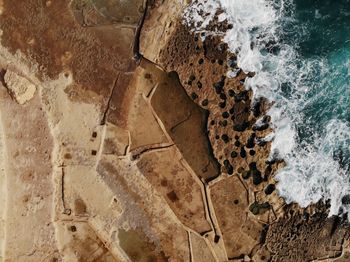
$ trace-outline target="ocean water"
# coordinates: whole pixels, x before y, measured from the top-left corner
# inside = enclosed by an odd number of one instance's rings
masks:
[[[220,35],[223,41],[227,43],[231,51],[237,54],[238,64],[245,72],[256,72],[255,76],[245,82],[246,89],[253,89],[255,97],[264,97],[275,103],[268,113],[271,117],[274,133],[265,139],[272,141],[271,159],[276,157],[284,159],[287,165],[279,171],[276,177],[278,181],[277,189],[288,203],[295,202],[304,207],[322,200],[331,202],[330,215],[344,214],[350,211],[350,0],[205,0],[193,2],[184,12],[184,22],[192,26],[194,31]],[[226,32],[209,32],[206,27],[213,18],[217,10],[224,10],[219,16],[219,21],[227,21],[233,25],[232,29]]]

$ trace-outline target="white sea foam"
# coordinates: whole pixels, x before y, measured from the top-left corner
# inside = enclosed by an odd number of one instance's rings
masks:
[[[278,173],[277,178],[279,182],[278,188],[281,195],[285,198],[287,202],[298,202],[300,206],[305,207],[322,199],[330,200],[331,207],[330,214],[338,214],[342,204],[341,200],[344,195],[349,194],[349,185],[346,172],[340,167],[339,162],[333,160],[334,152],[334,148],[343,147],[345,150],[348,146],[350,141],[350,129],[345,123],[338,120],[333,120],[328,123],[325,129],[325,135],[317,139],[313,145],[299,145],[293,150],[293,154],[288,155],[288,165]],[[343,209],[348,211],[348,207],[344,205]]]
[[[343,205],[341,200],[343,196],[350,193],[349,181],[346,172],[340,164],[334,157],[334,148],[348,149],[350,141],[350,127],[340,120],[333,120],[326,123],[320,123],[322,132],[314,133],[311,129],[304,132],[310,132],[310,139],[306,142],[299,141],[297,132],[299,124],[309,120],[300,112],[311,102],[308,94],[314,87],[308,85],[308,79],[316,72],[327,72],[327,66],[324,60],[318,59],[301,59],[293,45],[281,44],[280,37],[283,33],[282,22],[286,19],[293,19],[293,0],[278,0],[274,1],[262,0],[208,0],[199,2],[195,1],[185,10],[184,21],[193,27],[193,31],[222,35],[223,41],[227,43],[230,50],[237,55],[238,66],[246,72],[256,72],[255,76],[246,80],[245,85],[247,89],[252,89],[256,97],[263,97],[275,102],[269,113],[274,129],[274,133],[265,139],[273,139],[271,157],[277,155],[286,161],[286,167],[279,171],[276,178],[279,182],[277,187],[280,194],[288,203],[297,202],[300,206],[305,207],[320,200],[330,200],[331,206],[330,215],[338,214],[341,209],[349,212],[350,206]],[[220,32],[209,32],[205,30],[219,8],[225,12],[219,16],[219,21],[227,21],[234,26],[224,34]],[[278,43],[278,52],[266,52],[266,45]],[[291,90],[288,96],[281,90],[286,82]],[[228,76],[234,76],[233,72],[228,72]],[[298,28],[302,33],[306,28]]]

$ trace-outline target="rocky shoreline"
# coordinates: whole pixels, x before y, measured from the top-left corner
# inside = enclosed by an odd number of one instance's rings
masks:
[[[267,113],[269,105],[264,99],[254,100],[252,91],[244,88],[245,79],[254,76],[253,72],[245,73],[238,67],[235,54],[230,53],[219,37],[196,34],[181,20],[185,6],[183,1],[131,1],[120,9],[102,9],[101,2],[77,1],[50,1],[40,4],[36,1],[5,1],[0,1],[1,41],[0,54],[1,82],[0,104],[2,132],[0,142],[3,168],[0,179],[5,186],[1,188],[3,212],[0,227],[1,238],[0,258],[6,261],[283,261],[345,261],[349,259],[350,238],[348,226],[341,218],[327,216],[327,205],[320,203],[302,210],[296,205],[286,205],[276,190],[274,175],[284,165],[283,161],[269,159],[271,143],[262,139],[272,131]],[[229,28],[229,24],[213,24],[212,27]],[[234,78],[227,77],[228,69],[237,73]],[[137,61],[133,60],[137,43]],[[121,14],[112,10],[125,10]]]

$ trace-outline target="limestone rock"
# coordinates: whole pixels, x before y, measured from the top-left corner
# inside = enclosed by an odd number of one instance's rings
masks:
[[[19,75],[12,71],[8,70],[7,70],[4,76],[4,81],[6,85],[6,87],[9,91],[10,95],[21,105],[27,102],[33,98],[36,91],[36,86],[27,79],[26,78]]]

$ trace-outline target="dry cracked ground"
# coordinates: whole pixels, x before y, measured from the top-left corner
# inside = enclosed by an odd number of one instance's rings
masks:
[[[243,73],[237,66],[235,55],[230,53],[217,37],[195,35],[181,21],[183,11],[189,1],[181,0],[128,1],[106,0],[0,0],[0,111],[1,115],[0,150],[0,261],[192,261],[196,262],[229,261],[350,261],[350,236],[348,227],[342,218],[327,217],[327,205],[319,204],[303,209],[293,205],[286,205],[275,189],[274,173],[285,164],[279,159],[267,161],[271,145],[260,139],[270,133],[269,116],[265,115],[269,105],[265,100],[252,101],[252,93],[244,89],[244,80],[255,73]],[[234,78],[226,78],[226,72],[231,68],[239,74]],[[230,25],[213,23],[221,30]]]

